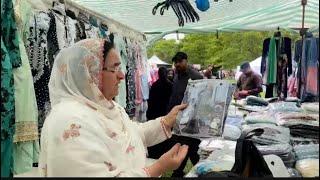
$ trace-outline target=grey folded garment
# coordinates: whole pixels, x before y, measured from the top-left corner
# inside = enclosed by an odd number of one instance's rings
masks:
[[[256,129],[262,129],[265,131],[259,136],[252,136],[251,138],[255,143],[263,145],[274,144],[289,143],[290,141],[290,132],[289,128],[278,126],[277,126],[273,124],[264,124],[260,123],[262,124],[254,124],[244,125],[243,128],[243,132],[241,133],[246,133],[252,131]]]
[[[299,160],[311,158],[319,159],[319,144],[310,144],[306,145],[297,145],[293,147],[297,160]]]
[[[299,145],[314,144],[319,144],[319,140],[318,138],[316,139],[309,138],[295,137],[291,136],[290,139],[291,142],[293,146]]]
[[[256,145],[258,149],[261,153],[262,155],[266,155],[273,154],[279,156],[283,161],[287,168],[288,167],[293,167],[293,166],[295,162],[295,154],[293,153],[293,149],[291,145],[287,143],[282,144],[264,145],[263,146],[259,145]]]
[[[256,106],[267,106],[270,104],[264,99],[259,97],[253,96],[248,96],[246,99],[246,103],[247,105]]]

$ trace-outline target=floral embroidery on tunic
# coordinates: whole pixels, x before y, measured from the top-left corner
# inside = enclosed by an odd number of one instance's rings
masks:
[[[79,130],[81,127],[80,125],[72,124],[70,125],[70,129],[64,131],[63,138],[65,140],[66,140],[71,137],[73,138],[76,137],[80,136],[80,134]]]
[[[130,144],[126,150],[126,153],[134,152],[132,151],[136,148],[135,147],[131,145]]]
[[[117,168],[109,162],[104,161],[104,163],[107,167],[109,171],[113,171]],[[120,174],[120,173],[119,172],[119,174]]]

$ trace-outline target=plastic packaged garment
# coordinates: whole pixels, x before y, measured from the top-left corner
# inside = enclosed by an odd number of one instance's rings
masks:
[[[267,124],[259,123],[261,124],[257,124],[243,125],[243,133],[249,132],[255,129],[263,129],[264,132],[259,136],[252,136],[251,138],[254,142],[255,143],[262,145],[279,144],[285,143],[289,143],[290,141],[290,132],[288,128],[274,125],[272,124]]]
[[[283,144],[264,145],[263,146],[259,145],[256,146],[260,152],[261,154],[266,155],[273,154],[279,156],[282,160],[286,167],[293,167],[295,161],[295,157],[293,151],[293,149],[291,145],[287,143],[283,143]]]
[[[212,138],[208,139],[202,140],[200,144],[199,145],[199,149],[198,153],[200,156],[200,161],[205,160],[217,161],[220,160],[230,160],[234,162],[235,152],[234,151],[236,146],[236,142],[235,141],[225,140],[221,138]]]
[[[299,145],[314,144],[319,144],[319,139],[301,138],[303,137],[292,137],[291,135],[290,140],[292,145],[294,146]]]
[[[272,103],[268,106],[270,106],[272,111],[275,112],[302,112],[303,110],[297,106],[297,103],[293,102],[274,102],[276,103]]]
[[[224,139],[228,140],[232,140],[236,141],[241,135],[241,129],[239,127],[232,125],[226,124],[224,128],[223,135],[222,135]]]
[[[253,113],[249,113],[245,118],[245,123],[248,124],[265,123],[276,124],[276,121],[273,114],[269,112],[262,112],[256,113],[258,112],[251,112]]]
[[[319,144],[311,144],[307,145],[297,145],[293,147],[296,157],[297,160],[307,159],[311,158],[312,159],[319,159]]]
[[[305,111],[309,113],[315,113],[319,114],[319,102],[315,102],[317,103],[303,103],[301,106],[301,108]]]
[[[256,106],[267,106],[270,104],[264,99],[259,97],[253,96],[250,96],[246,97],[246,103],[247,105]]]
[[[238,107],[239,109],[251,112],[261,112],[269,110],[269,107],[267,106],[268,107],[264,106],[258,106],[244,105],[246,106],[242,106]]]
[[[177,121],[177,125],[175,130],[177,134],[181,134],[185,136],[196,137],[204,137],[221,136],[223,131],[224,123],[227,113],[229,105],[231,101],[232,95],[236,87],[232,85],[227,81],[211,79],[204,79],[202,80],[190,80],[186,89],[183,100],[184,103],[188,103],[188,107],[180,113],[178,114]]]
[[[303,159],[305,160],[300,160],[296,162],[295,168],[301,173],[303,177],[318,177],[319,175],[319,159]]]
[[[225,125],[231,125],[241,128],[241,124],[242,124],[243,119],[242,117],[244,116],[234,115],[228,115],[225,121]]]
[[[235,162],[227,161],[202,161],[204,162],[200,162],[196,167],[196,172],[198,175],[202,175],[207,173],[210,172],[217,172],[229,170],[233,167],[234,163]]]

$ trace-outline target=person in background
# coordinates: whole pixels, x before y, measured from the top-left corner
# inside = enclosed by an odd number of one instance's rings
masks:
[[[200,73],[192,68],[192,67],[188,65],[188,57],[186,53],[182,52],[177,52],[175,56],[174,56],[172,60],[174,63],[176,69],[176,73],[174,77],[173,87],[171,96],[169,101],[168,110],[177,105],[181,104],[187,85],[189,79],[195,80],[199,79],[203,79]],[[169,140],[168,144],[170,149],[175,143],[185,144],[189,146],[189,150],[187,156],[181,164],[179,168],[173,172],[172,177],[184,177],[184,169],[188,159],[190,159],[194,166],[199,160],[199,156],[197,152],[199,147],[198,147],[201,141],[197,139],[189,137],[173,135]]]
[[[148,120],[154,119],[159,117],[162,116],[166,115],[167,109],[166,109],[168,105],[172,90],[172,83],[169,81],[168,76],[168,72],[166,68],[164,67],[160,67],[158,71],[158,73],[159,79],[151,86],[149,95],[148,104],[148,109],[146,115]]]
[[[237,84],[237,88],[234,94],[234,98],[236,99],[240,99],[245,98],[250,95],[257,96],[259,96],[259,93],[263,91],[262,86],[262,80],[261,76],[252,71],[249,62],[245,62],[240,66],[240,70],[242,73],[239,78]]]
[[[170,82],[173,83],[174,75],[174,70],[173,69],[169,69],[168,72],[167,77]]]
[[[205,70],[204,75],[207,79],[211,79],[212,77],[212,65],[209,65],[207,69]]]

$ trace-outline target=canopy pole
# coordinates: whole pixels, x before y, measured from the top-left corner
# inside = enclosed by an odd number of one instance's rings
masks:
[[[304,27],[305,19],[305,7],[307,4],[307,0],[301,0],[302,10],[302,27],[300,31],[300,35],[302,40],[302,48],[303,48],[304,42],[304,38],[306,31]],[[301,63],[301,58],[299,60],[299,65],[298,69],[300,69],[299,73],[299,77],[298,92],[299,97],[301,98],[301,67],[302,61]],[[303,50],[303,49],[301,51],[301,56],[302,58]]]

